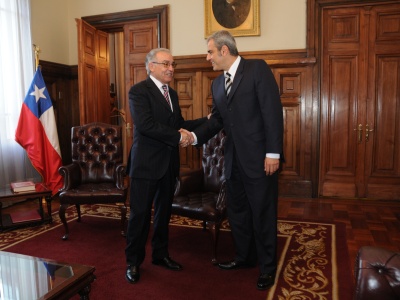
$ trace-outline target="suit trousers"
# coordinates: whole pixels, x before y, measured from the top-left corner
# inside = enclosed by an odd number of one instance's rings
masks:
[[[163,177],[157,180],[151,180],[135,178],[131,178],[130,197],[130,213],[127,231],[127,246],[125,250],[127,265],[140,266],[144,260],[145,256],[145,248],[151,225],[151,216],[154,199],[154,214],[152,244],[152,260],[164,258],[169,256],[168,247],[169,225],[176,178],[174,174],[172,163],[170,165]]]
[[[240,165],[236,153],[233,157],[231,177],[227,180],[228,193],[227,212],[235,247],[236,255],[235,260],[253,265],[259,264],[261,273],[275,274],[277,267],[277,211],[278,189],[278,173],[268,176],[266,175],[259,178],[249,178],[245,173]]]

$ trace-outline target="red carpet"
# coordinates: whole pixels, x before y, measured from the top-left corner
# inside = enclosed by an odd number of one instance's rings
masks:
[[[177,273],[151,264],[151,254],[149,246],[146,259],[141,268],[141,281],[133,286],[125,281],[125,240],[119,233],[118,210],[111,206],[101,205],[92,207],[86,206],[81,210],[86,211],[80,223],[76,222],[74,209],[68,209],[69,219],[74,218],[69,222],[70,236],[68,241],[60,240],[65,231],[60,225],[58,215],[54,215],[54,223],[50,225],[28,228],[0,234],[0,250],[41,257],[61,261],[95,266],[96,281],[92,284],[91,299],[144,299],[183,300],[224,299],[236,300],[249,299],[321,299],[352,299],[352,276],[349,272],[349,262],[343,224],[324,224],[312,222],[279,221],[279,249],[280,259],[277,283],[269,292],[256,290],[256,281],[259,274],[258,268],[229,271],[221,270],[211,264],[211,246],[209,233],[201,230],[199,222],[189,224],[190,220],[174,217],[170,227],[170,256],[183,265],[184,269]],[[233,258],[233,249],[229,231],[223,231],[220,237],[219,255],[220,261]]]

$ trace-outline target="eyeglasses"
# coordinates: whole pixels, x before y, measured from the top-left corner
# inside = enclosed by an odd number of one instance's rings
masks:
[[[151,62],[155,64],[160,64],[164,66],[165,68],[169,68],[171,66],[174,68],[176,68],[177,64],[176,62],[171,62],[173,63],[168,62],[164,61],[166,62]]]

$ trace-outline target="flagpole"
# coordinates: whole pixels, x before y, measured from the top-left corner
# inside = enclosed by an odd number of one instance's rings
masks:
[[[40,50],[39,46],[38,46],[34,44],[33,43],[33,47],[35,55],[35,71],[36,71],[39,65],[39,54]]]

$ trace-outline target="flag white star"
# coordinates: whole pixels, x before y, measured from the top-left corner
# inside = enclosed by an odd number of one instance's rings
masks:
[[[35,90],[34,91],[30,93],[30,95],[35,96],[36,102],[38,102],[40,98],[42,98],[46,99],[46,97],[43,93],[46,87],[44,87],[40,89],[39,89],[36,84],[35,86]]]

